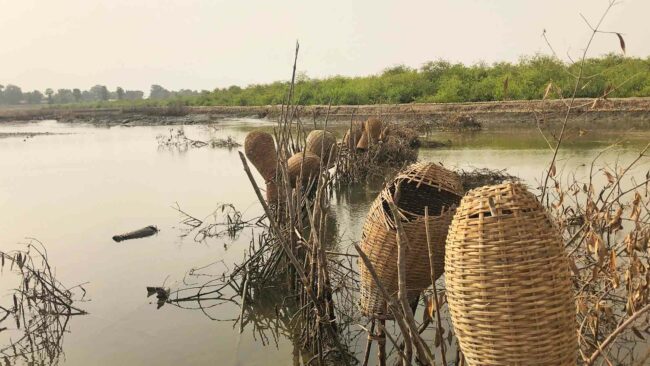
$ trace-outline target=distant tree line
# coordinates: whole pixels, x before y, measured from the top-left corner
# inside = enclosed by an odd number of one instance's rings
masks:
[[[401,65],[386,69],[379,74],[360,77],[335,76],[322,79],[310,79],[304,74],[298,75],[295,94],[300,104],[338,104],[357,105],[383,103],[439,102],[467,102],[542,99],[550,82],[548,98],[557,98],[561,95],[570,95],[579,69],[577,64],[568,64],[552,57],[538,55],[521,58],[517,63],[501,62],[488,65],[482,62],[473,65],[455,64],[444,60],[428,62],[417,69]],[[650,97],[650,58],[642,59],[611,54],[586,60],[583,74],[584,78],[577,92],[578,97],[601,97],[605,91],[611,91],[608,97]],[[193,98],[185,98],[184,103],[191,105],[265,105],[282,103],[287,93],[287,82],[276,82],[271,84],[253,85],[243,88],[235,86],[215,90],[208,94]]]
[[[77,88],[71,89],[57,89],[47,88],[42,92],[38,90],[23,92],[20,87],[12,84],[4,85],[0,84],[0,105],[39,104],[64,104],[118,100],[127,100],[134,101],[143,99],[144,92],[136,90],[125,90],[120,87],[113,91],[108,90],[107,86],[101,85],[96,85],[87,90],[81,90]]]
[[[452,63],[443,60],[428,62],[417,68],[401,65],[388,68],[378,74],[359,77],[336,76],[320,79],[311,79],[303,73],[297,75],[296,96],[300,104],[345,104],[354,105],[384,103],[440,102],[465,102],[540,99],[545,93],[552,98],[558,98],[563,92],[568,95],[578,72],[578,65],[563,62],[553,57],[536,55],[531,57],[523,57],[517,63],[501,62],[490,64],[482,62],[471,65]],[[143,99],[144,92],[118,89],[110,92],[104,85],[97,85],[85,91],[65,89],[25,92],[15,85],[0,86],[0,104],[32,104],[45,103],[56,104],[93,102],[96,106],[141,104],[154,105],[182,104],[187,105],[269,105],[282,103],[286,95],[288,82],[277,81],[269,84],[256,84],[245,87],[233,86],[206,91],[195,91],[186,89],[171,91],[159,85],[152,85],[147,99]],[[643,59],[610,54],[605,56],[586,60],[583,72],[585,78],[577,93],[577,97],[597,97],[610,90],[610,97],[650,97],[650,58]]]
[[[102,102],[115,103],[123,101],[126,103],[145,100],[143,91],[137,90],[126,90],[119,86],[114,90],[109,90],[105,85],[96,85],[87,90],[82,90],[77,88],[71,89],[56,89],[48,88],[41,92],[38,90],[23,92],[20,87],[12,84],[4,85],[0,84],[0,105],[39,104],[78,104]],[[159,85],[153,84],[147,100],[154,101],[176,99],[181,98],[198,97],[202,95],[209,94],[209,90],[201,92],[187,89],[183,89],[176,91],[170,91]]]

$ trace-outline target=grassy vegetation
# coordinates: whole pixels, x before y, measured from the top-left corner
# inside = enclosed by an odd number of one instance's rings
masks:
[[[428,62],[417,69],[401,65],[389,68],[376,75],[356,77],[335,76],[322,79],[311,79],[304,75],[298,75],[296,85],[296,95],[301,105],[323,104],[356,105],[390,103],[434,102],[439,103],[542,99],[550,81],[554,85],[549,90],[548,98],[556,98],[561,94],[571,95],[574,79],[571,74],[578,74],[579,65],[566,63],[549,56],[536,55],[522,58],[516,63],[501,62],[493,64],[479,63],[473,65],[455,64],[445,61]],[[222,105],[227,106],[248,106],[282,104],[289,82],[278,81],[270,84],[258,84],[245,87],[233,86],[200,92],[189,91],[169,92],[163,97],[133,100],[98,101],[66,104],[71,107],[124,107],[189,105],[194,106]],[[650,97],[650,57],[643,59],[610,54],[599,58],[587,59],[584,71],[585,78],[577,92],[577,97],[601,97],[605,91],[614,89],[608,96],[613,97]]]
[[[418,69],[401,66],[392,67],[377,75],[358,77],[337,76],[321,79],[298,78],[297,93],[301,104],[347,104],[354,105],[384,103],[437,102],[464,102],[491,101],[507,99],[541,99],[550,81],[558,88],[553,87],[549,96],[556,97],[559,89],[569,94],[574,81],[570,73],[576,74],[579,66],[566,64],[554,58],[541,55],[522,59],[516,64],[503,62],[490,65],[481,63],[469,66],[441,61],[428,62]],[[587,78],[578,92],[579,97],[600,97],[606,89],[618,85],[630,78],[623,86],[611,93],[610,97],[625,97],[650,96],[650,60],[612,55],[587,60],[585,71]],[[234,86],[205,93],[197,97],[176,98],[189,105],[262,105],[282,103],[287,87],[287,82],[277,82],[270,84],[249,86],[245,88]],[[508,88],[503,88],[507,78]]]

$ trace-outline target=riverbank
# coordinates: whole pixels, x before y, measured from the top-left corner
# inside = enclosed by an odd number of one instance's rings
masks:
[[[324,120],[326,116],[332,121],[349,121],[353,119],[364,119],[370,116],[381,116],[385,119],[395,121],[446,121],[457,115],[471,115],[486,128],[498,128],[502,126],[534,126],[537,119],[543,117],[544,121],[550,123],[560,121],[567,112],[567,101],[555,100],[545,101],[533,100],[529,101],[477,102],[473,103],[431,103],[356,105],[325,106],[321,105],[305,106],[299,107],[298,112],[303,121]],[[273,119],[282,113],[282,107],[278,105],[268,106],[149,107],[117,108],[73,108],[57,107],[0,109],[0,121],[22,121],[52,119],[67,122],[81,122],[111,125],[149,125],[202,124],[211,123],[226,118],[242,118]],[[629,128],[646,130],[650,128],[650,98],[622,98],[618,99],[599,100],[594,104],[593,99],[577,99],[571,112],[573,123],[591,128]]]

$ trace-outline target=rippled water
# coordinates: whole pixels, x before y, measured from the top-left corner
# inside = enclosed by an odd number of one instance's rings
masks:
[[[170,126],[105,127],[44,121],[36,123],[0,123],[0,248],[4,250],[18,249],[26,237],[35,237],[44,243],[61,282],[71,286],[85,281],[90,301],[80,304],[90,315],[73,318],[64,346],[65,365],[116,365],[139,364],[174,365],[225,364],[290,364],[293,360],[291,343],[280,337],[278,344],[264,347],[257,336],[248,328],[241,336],[231,322],[210,321],[203,313],[166,306],[158,310],[146,296],[145,285],[177,285],[189,269],[223,259],[225,263],[239,262],[250,239],[245,232],[234,245],[225,239],[196,244],[191,237],[180,238],[179,214],[171,208],[177,201],[184,210],[203,219],[220,203],[232,203],[247,217],[257,216],[261,210],[244,173],[236,150],[205,148],[182,151],[158,148],[156,136],[168,133]],[[452,148],[420,151],[420,160],[441,161],[447,166],[465,168],[474,167],[505,168],[534,186],[552,154],[535,130],[485,131],[469,135],[437,134],[431,138],[452,141]],[[571,138],[560,156],[558,167],[584,175],[595,152],[620,139],[627,141],[603,157],[603,163],[613,164],[616,158],[627,160],[633,158],[639,145],[650,140],[650,134],[617,131]],[[349,199],[339,201],[332,210],[344,246],[359,239],[362,221],[380,186],[354,186]],[[198,125],[183,126],[187,136],[198,139],[231,136],[242,143],[246,133],[255,127],[271,128],[273,124],[252,120],[231,120],[210,127]],[[161,232],[152,238],[114,243],[112,235],[155,224]],[[224,319],[236,318],[238,309],[226,306],[219,310]],[[6,288],[1,290],[0,303],[8,301]]]

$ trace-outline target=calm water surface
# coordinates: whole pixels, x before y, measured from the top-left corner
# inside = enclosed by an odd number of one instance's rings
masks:
[[[223,259],[228,264],[240,261],[250,239],[245,232],[234,245],[225,239],[199,243],[180,237],[179,214],[170,207],[178,202],[184,210],[201,218],[210,214],[219,203],[232,203],[249,218],[259,215],[261,210],[244,173],[236,150],[204,148],[181,151],[158,148],[156,136],[168,133],[170,127],[102,127],[46,121],[35,123],[0,123],[0,135],[19,132],[51,132],[30,138],[18,137],[0,138],[0,250],[18,249],[26,237],[36,237],[45,244],[60,281],[69,286],[84,282],[91,301],[80,304],[90,315],[73,318],[64,346],[65,365],[130,365],[135,364],[182,365],[222,364],[227,365],[292,364],[292,345],[281,337],[277,345],[263,346],[248,328],[241,336],[232,322],[211,321],[200,312],[165,306],[158,310],[146,296],[145,286],[162,285],[176,287],[189,269]],[[420,160],[444,162],[445,166],[467,168],[473,167],[504,168],[535,186],[551,155],[536,131],[519,130],[504,132],[480,132],[472,135],[438,134],[432,138],[452,141],[454,148],[439,150],[420,150]],[[619,132],[587,135],[582,139],[572,138],[561,154],[559,167],[584,176],[595,152],[622,138],[626,143],[605,156],[603,163],[613,164],[617,156],[623,161],[633,159],[640,144],[650,141],[649,133]],[[333,209],[339,235],[343,238],[343,252],[354,241],[359,240],[362,223],[370,203],[380,187],[356,187],[348,200],[339,200]],[[247,132],[256,127],[270,128],[272,124],[258,121],[234,120],[221,122],[214,129],[203,126],[183,126],[187,136],[198,139],[232,136],[241,143]],[[155,224],[162,230],[156,237],[118,243],[112,242],[112,235]],[[238,309],[226,306],[216,312],[224,319],[237,318]],[[10,300],[5,289],[1,289],[0,304]]]

